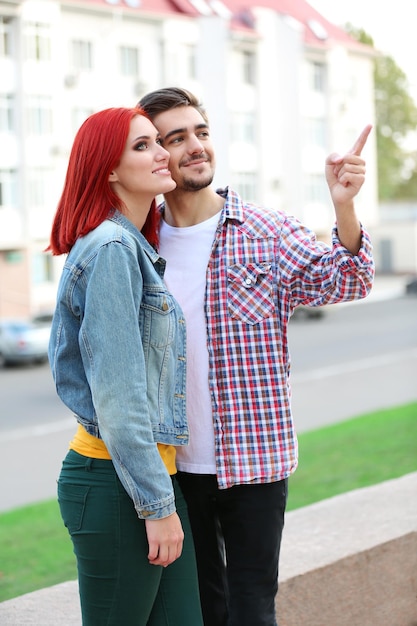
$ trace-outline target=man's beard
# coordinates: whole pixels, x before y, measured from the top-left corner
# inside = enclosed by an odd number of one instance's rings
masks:
[[[188,191],[193,192],[198,191],[207,187],[210,186],[213,180],[214,176],[215,175],[211,174],[204,180],[196,181],[196,180],[184,178],[178,186],[177,188],[179,188],[184,191]]]

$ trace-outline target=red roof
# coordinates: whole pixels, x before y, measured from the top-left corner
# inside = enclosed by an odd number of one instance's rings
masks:
[[[304,0],[149,0],[62,0],[84,6],[91,4],[105,6],[111,9],[117,7],[123,8],[129,12],[162,15],[180,15],[194,17],[202,15],[198,8],[200,4],[207,10],[203,13],[216,15],[216,4],[222,5],[230,11],[232,28],[254,33],[254,23],[252,11],[256,7],[268,8],[278,13],[292,17],[304,26],[304,40],[306,44],[326,47],[329,41],[342,43],[344,46],[364,49],[365,47],[347,34],[343,29],[329,22]]]
[[[63,3],[67,2],[81,6],[96,5],[106,7],[110,10],[117,8],[121,8],[129,12],[140,13],[163,15],[189,15],[192,17],[196,17],[200,15],[188,0],[62,0]]]
[[[275,11],[283,15],[287,15],[293,18],[304,25],[304,39],[305,43],[313,45],[325,46],[328,40],[340,42],[349,47],[364,47],[350,36],[341,28],[329,22],[318,12],[304,0],[222,0],[223,4],[228,7],[234,16],[244,15],[248,16],[253,8],[257,7],[267,8]],[[236,16],[233,21],[237,23]]]

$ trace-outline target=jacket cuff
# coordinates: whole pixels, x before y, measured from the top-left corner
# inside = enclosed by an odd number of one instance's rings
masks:
[[[176,496],[172,495],[153,505],[147,505],[147,506],[135,504],[135,509],[139,518],[145,520],[153,520],[162,519],[169,516],[176,511],[175,501],[175,497]]]

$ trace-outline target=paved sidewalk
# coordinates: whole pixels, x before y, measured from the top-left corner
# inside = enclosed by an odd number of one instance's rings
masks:
[[[408,276],[386,275],[380,276],[376,274],[373,287],[368,297],[361,301],[357,301],[358,303],[393,298],[405,295],[405,287],[409,277]]]
[[[366,304],[370,302],[391,299],[406,295],[406,289],[405,291],[406,284],[409,279],[409,276],[397,275],[382,275],[376,274],[374,284],[370,293],[365,299],[357,300],[351,302],[341,303],[337,305],[338,307],[343,306],[352,306]],[[330,308],[333,305],[329,305]]]

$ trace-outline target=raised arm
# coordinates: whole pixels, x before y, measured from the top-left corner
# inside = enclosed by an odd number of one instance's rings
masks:
[[[333,153],[326,159],[325,174],[335,209],[339,239],[344,247],[355,255],[359,252],[361,242],[361,227],[355,211],[354,199],[360,190],[365,180],[365,160],[360,156],[373,126],[367,125],[361,133],[351,149],[343,156]]]

